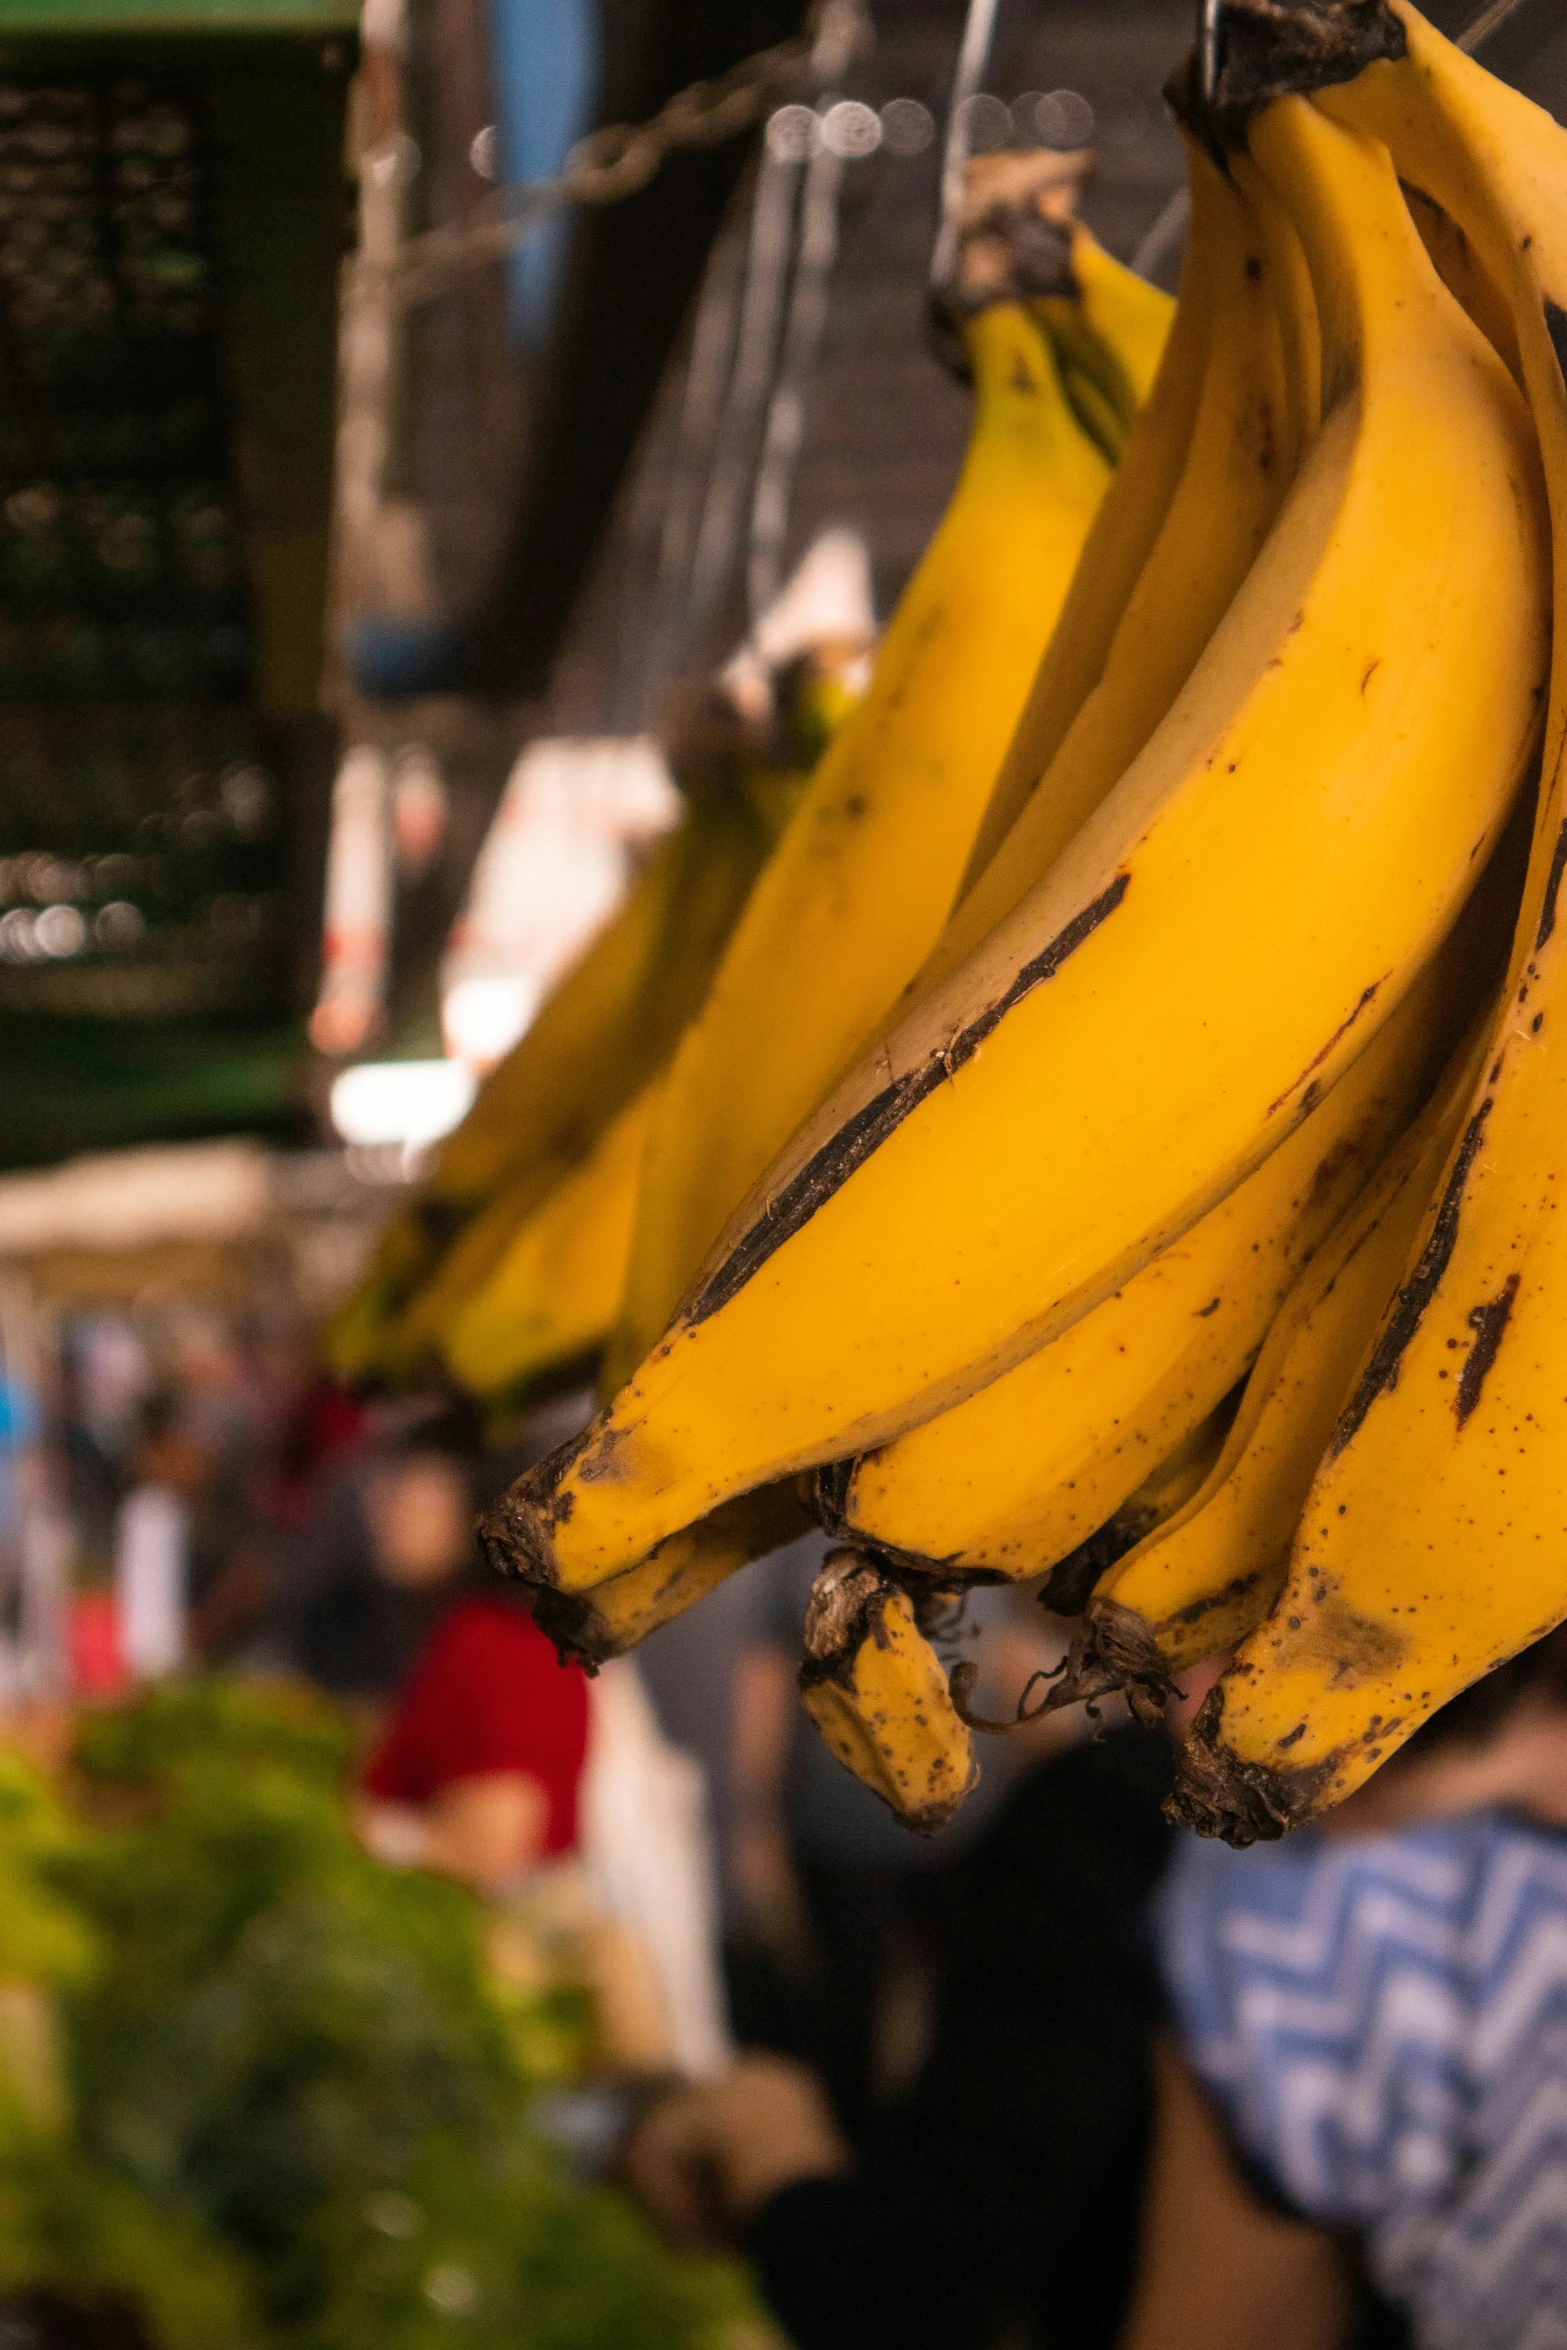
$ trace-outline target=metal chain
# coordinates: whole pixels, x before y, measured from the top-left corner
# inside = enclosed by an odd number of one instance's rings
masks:
[[[437,293],[452,273],[503,257],[524,243],[545,217],[575,205],[608,205],[637,193],[651,181],[671,154],[718,145],[763,121],[782,100],[833,78],[845,68],[867,37],[864,0],[823,0],[807,32],[749,57],[718,78],[689,85],[644,124],[607,126],[578,141],[559,176],[500,190],[478,214],[461,225],[436,229],[404,242],[391,257],[358,259],[358,269],[387,278],[400,302],[415,303]]]
[[[718,79],[691,84],[644,124],[607,126],[577,142],[560,176],[499,191],[474,219],[407,240],[390,257],[358,257],[359,270],[387,278],[400,302],[415,303],[437,293],[451,273],[502,258],[523,244],[546,216],[576,205],[607,205],[633,195],[649,184],[672,153],[717,145],[763,121],[777,104],[804,89],[831,79],[863,43],[866,27],[864,0],[824,0],[810,32],[751,55]],[[1199,0],[1199,47],[1205,84],[1216,78],[1222,35],[1222,0]],[[1459,38],[1459,46],[1471,50],[1513,15],[1523,0],[1491,0]],[[970,7],[976,45],[987,40],[994,0]],[[952,129],[946,178],[954,181],[962,161],[961,130]]]

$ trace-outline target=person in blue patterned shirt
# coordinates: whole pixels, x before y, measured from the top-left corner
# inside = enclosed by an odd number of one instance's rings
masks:
[[[1358,1795],[1318,1826],[1246,1852],[1184,1838],[1159,1904],[1159,1940],[1172,2028],[1158,2062],[1158,2115],[1138,2283],[1122,2350],[1335,2350],[1376,2339],[1413,2341],[1418,2350],[1567,2350],[1567,1633],[1557,1632],[1456,1700]],[[1361,2277],[1369,2277],[1385,2330],[1368,2332]]]

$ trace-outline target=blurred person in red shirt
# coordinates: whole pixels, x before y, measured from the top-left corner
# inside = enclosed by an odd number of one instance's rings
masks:
[[[475,1473],[460,1436],[436,1422],[376,1448],[367,1460],[362,1490],[377,1572],[387,1585],[418,1603],[429,1628],[362,1780],[358,1817],[368,1848],[391,1862],[433,1867],[488,1888],[502,1886],[539,1862],[575,1852],[578,1841],[578,1795],[589,1743],[588,1681],[579,1667],[561,1665],[520,1598],[482,1565],[474,1539]]]

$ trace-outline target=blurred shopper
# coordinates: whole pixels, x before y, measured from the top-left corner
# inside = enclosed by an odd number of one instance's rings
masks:
[[[342,1386],[317,1371],[305,1350],[291,1350],[278,1343],[270,1351],[269,1367],[278,1404],[276,1434],[265,1467],[262,1507],[280,1536],[297,1541],[309,1532],[313,1507],[327,1473],[365,1438],[365,1407]]]
[[[497,1907],[493,1954],[501,1974],[535,1980],[540,1969],[588,1981],[598,2013],[598,2056],[612,2071],[710,2073],[727,2054],[715,1960],[711,1870],[700,1775],[662,1739],[633,1664],[607,1666],[591,1688],[580,1666],[563,1664],[531,1619],[521,1588],[489,1573],[472,1537],[476,1498],[500,1479],[502,1465],[473,1458],[465,1421],[452,1414],[373,1447],[360,1465],[358,1488],[377,1581],[406,1605],[402,1628],[422,1627],[420,1646],[361,1782],[357,1824],[369,1849],[392,1864],[426,1866],[469,1882]]]
[[[335,1695],[384,1705],[401,1690],[420,1650],[462,1580],[480,1570],[472,1532],[475,1516],[529,1465],[591,1417],[591,1399],[569,1397],[535,1415],[517,1446],[503,1454],[483,1450],[477,1414],[461,1400],[386,1407],[364,1415],[336,1390],[317,1386],[283,1430],[284,1505],[275,1513],[282,1565],[281,1640],[290,1667]],[[481,1588],[504,1593],[511,1589],[488,1578]]]
[[[143,1439],[139,1478],[118,1508],[115,1527],[114,1568],[120,1655],[124,1670],[134,1680],[157,1678],[175,1670],[185,1661],[188,1578],[189,1513],[185,1501],[158,1456],[173,1449],[170,1429],[150,1428]]]
[[[1081,2350],[1112,2344],[1131,2271],[1149,2094],[1148,2053],[1159,1994],[1145,1917],[1169,1843],[1158,1809],[1169,1779],[1166,1749],[1158,1736],[1126,1729],[1044,1759],[1015,1783],[977,1841],[949,1870],[932,2045],[910,2089],[870,2118],[857,2150],[840,2130],[818,2077],[774,2056],[748,2055],[719,2083],[671,2096],[653,2109],[631,2142],[626,2163],[632,2186],[677,2240],[738,2243],[750,2257],[767,2300],[799,2350],[979,2350],[1001,2339]]]
[[[297,1671],[338,1696],[387,1702],[401,1689],[427,1636],[448,1604],[454,1584],[473,1565],[472,1439],[467,1426],[446,1415],[428,1414],[401,1428],[391,1427],[330,1461],[317,1487],[307,1526],[291,1558],[285,1607],[287,1650]]]
[[[577,1844],[578,1790],[587,1751],[588,1700],[585,1674],[560,1665],[515,1588],[504,1585],[483,1566],[474,1541],[475,1469],[469,1428],[456,1414],[429,1418],[370,1450],[359,1466],[357,1496],[368,1535],[372,1585],[363,1629],[380,1636],[382,1671],[401,1670],[403,1686],[364,1779],[366,1841],[389,1858],[424,1862],[482,1884],[503,1882],[544,1857],[571,1852]],[[373,1602],[379,1593],[392,1603],[377,1620]]]
[[[138,1680],[160,1677],[189,1661],[230,1662],[266,1615],[275,1594],[270,1562],[235,1479],[185,1397],[162,1392],[145,1404],[130,1461],[130,1488],[115,1514],[114,1577],[120,1661],[126,1676]]]
[[[988,1756],[980,1785],[948,1827],[932,1837],[914,1836],[830,1754],[800,1705],[797,1685],[806,1603],[829,1544],[814,1534],[774,1554],[740,1579],[747,1587],[752,1617],[733,1663],[733,1784],[727,1808],[733,1909],[730,1980],[736,2037],[808,2060],[825,2080],[839,2124],[857,2139],[877,2101],[906,2081],[927,2024],[934,1952],[951,1864],[972,1844],[1006,1793],[1011,1759],[1000,1743]],[[973,1594],[967,1614],[997,1632],[1011,1595]],[[1031,1652],[1029,1664],[1052,1660]]]
[[[1529,2350],[1567,2343],[1567,1697],[1567,1634],[1558,1632],[1457,1699],[1323,1825],[1242,1853],[1184,1838],[1162,1909],[1163,1958],[1178,2041],[1159,2060],[1159,2109],[1143,2269],[1125,2350],[1336,2350],[1349,2343],[1411,2340],[1422,2350]]]
[[[578,1839],[578,1795],[588,1745],[588,1693],[581,1668],[563,1666],[518,1599],[478,1587],[476,1577],[455,1597],[428,1639],[364,1777],[364,1832],[371,1849],[394,1861],[417,1861],[483,1886],[503,1884],[541,1859],[575,1851]]]

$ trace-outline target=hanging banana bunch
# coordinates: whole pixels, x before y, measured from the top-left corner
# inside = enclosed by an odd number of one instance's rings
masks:
[[[657,1337],[711,1241],[772,1155],[896,1004],[937,942],[965,877],[1005,752],[1110,478],[1103,445],[1080,416],[1090,398],[1116,417],[1112,447],[1118,449],[1158,368],[1173,306],[1096,246],[1067,208],[1083,158],[1027,157],[998,194],[980,161],[944,315],[976,400],[970,445],[950,506],[884,637],[865,699],[833,740],[736,925],[704,1002],[652,1097],[618,1320],[600,1378],[606,1393]],[[808,1523],[789,1484],[760,1488],[759,1509],[719,1510],[651,1547],[610,1592],[538,1594],[536,1610],[565,1650],[595,1660],[620,1651],[750,1557]],[[515,1372],[542,1310],[534,1267],[545,1231],[566,1242],[563,1193],[518,1222],[505,1256],[447,1326],[447,1367],[481,1395]],[[580,1308],[587,1266],[580,1250],[571,1303]],[[736,1556],[736,1527],[754,1527],[754,1545]],[[520,1270],[532,1303],[519,1298],[508,1267]]]
[[[958,892],[998,770],[1110,476],[1102,453],[1076,421],[1050,333],[1033,318],[1013,263],[1019,241],[1012,207],[981,210],[963,241],[951,306],[975,401],[970,446],[948,510],[888,625],[865,700],[834,741],[736,925],[700,1011],[680,1041],[650,1132],[620,1323],[604,1367],[604,1392],[613,1395],[655,1343],[727,1221],[800,1124],[865,1048],[935,945]],[[1069,233],[1025,205],[1027,285],[1049,282],[1057,300],[1077,307]],[[1107,335],[1100,335],[1105,367],[1128,373]]]
[[[1213,582],[1191,536],[1162,526],[1088,695],[968,903],[1004,864],[1009,907],[953,971],[941,973],[803,1122],[712,1247],[671,1322],[575,1450],[512,1495],[510,1526],[534,1570],[566,1590],[599,1582],[737,1492],[888,1441],[977,1392],[1074,1324],[1192,1227],[1312,1115],[1399,1009],[1453,928],[1536,755],[1547,646],[1547,532],[1536,442],[1517,387],[1430,265],[1386,155],[1335,130],[1303,101],[1263,112],[1292,149],[1268,180],[1284,209],[1323,139],[1342,148],[1314,203],[1289,210],[1317,290],[1318,332],[1255,338],[1264,355],[1292,347],[1304,377],[1286,411],[1310,421],[1318,382],[1323,421],[1305,442],[1253,431],[1245,524],[1225,547],[1226,576]],[[1242,193],[1194,148],[1194,272],[1214,318],[1225,290],[1269,286],[1269,238]],[[1245,449],[1225,377],[1236,334],[1213,333],[1185,473]],[[1206,597],[1217,622],[1187,674],[1166,655],[1170,630],[1128,628],[1144,594],[1171,621]],[[1169,706],[1110,688],[1120,639],[1159,656]],[[1271,272],[1278,310],[1299,300],[1300,271]],[[1206,423],[1202,396],[1216,383],[1221,423]],[[1440,543],[1409,521],[1439,513]]]
[[[562,1649],[614,1654],[812,1514],[841,1542],[811,1605],[801,1692],[831,1749],[914,1826],[945,1818],[971,1780],[970,1720],[928,1641],[934,1610],[966,1581],[1033,1581],[1079,1624],[1054,1705],[1121,1691],[1150,1719],[1190,1665],[1234,1653],[1181,1749],[1174,1816],[1238,1843],[1281,1833],[1348,1795],[1446,1699],[1567,1617],[1567,999],[1559,898],[1567,857],[1567,131],[1450,46],[1406,0],[1227,0],[1225,66],[1209,92],[1190,66],[1171,88],[1188,136],[1191,233],[1170,329],[1069,215],[1056,173],[997,157],[970,180],[952,317],[976,391],[975,441],[951,510],[889,631],[869,694],[822,764],[734,929],[653,1099],[599,1417],[503,1498],[485,1528],[492,1556],[525,1579]]]

